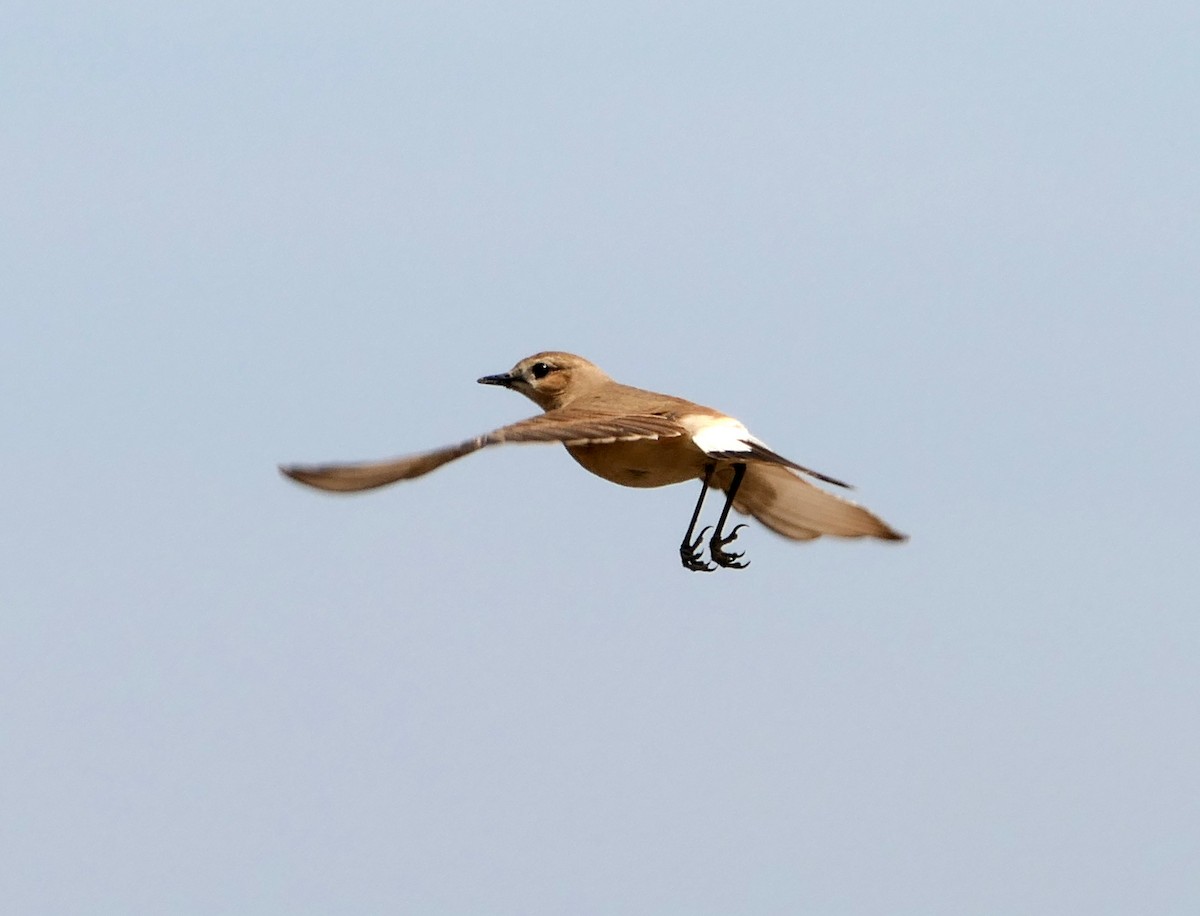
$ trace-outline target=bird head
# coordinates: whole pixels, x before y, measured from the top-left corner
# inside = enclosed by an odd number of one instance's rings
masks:
[[[566,352],[549,351],[539,353],[521,360],[507,373],[482,377],[477,381],[481,384],[498,385],[519,392],[532,400],[545,411],[566,407],[601,384],[611,380],[604,372],[584,358]]]

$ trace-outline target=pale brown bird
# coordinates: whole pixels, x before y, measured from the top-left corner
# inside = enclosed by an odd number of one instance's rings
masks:
[[[907,539],[862,506],[827,493],[804,478],[809,477],[842,487],[849,485],[797,464],[769,449],[737,420],[718,411],[679,398],[619,384],[586,359],[565,352],[542,352],[519,361],[510,372],[477,379],[479,383],[512,389],[532,399],[545,412],[455,445],[429,452],[372,463],[280,467],[284,474],[311,487],[338,492],[361,491],[420,476],[483,447],[505,443],[559,442],[582,467],[607,480],[629,487],[657,487],[700,478],[703,486],[679,551],[684,567],[698,572],[716,568],[701,557],[706,527],[692,539],[708,487],[723,489],[727,497],[708,547],[712,562],[723,567],[742,568],[741,554],[725,551],[743,525],[723,534],[730,507],[755,517],[774,532],[793,540],[811,540],[825,534],[843,537],[868,536],[896,542]]]

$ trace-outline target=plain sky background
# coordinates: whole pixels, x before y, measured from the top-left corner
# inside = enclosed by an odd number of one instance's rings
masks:
[[[823,3],[50,3],[8,2],[0,29],[0,422],[6,483],[0,497],[0,897],[5,913],[833,914],[1200,913],[1200,603],[1196,532],[1200,438],[1200,8],[1192,2]],[[675,553],[696,489],[623,490],[588,475],[556,447],[510,447],[471,457],[419,481],[348,499],[307,491],[278,477],[277,462],[379,458],[456,441],[536,412],[523,398],[473,383],[542,348],[580,351],[620,379],[729,410],[785,455],[856,483],[858,498],[913,538],[908,544],[782,541],[757,525],[741,533],[749,570],[688,574]]]

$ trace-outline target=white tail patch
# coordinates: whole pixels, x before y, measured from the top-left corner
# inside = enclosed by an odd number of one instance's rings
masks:
[[[681,417],[679,421],[689,432],[695,445],[707,454],[715,454],[731,452],[750,452],[748,442],[755,441],[743,424],[732,417],[695,414]]]

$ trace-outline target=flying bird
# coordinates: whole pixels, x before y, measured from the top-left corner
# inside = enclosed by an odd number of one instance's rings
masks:
[[[808,478],[845,488],[848,484],[798,464],[774,452],[733,417],[687,400],[619,384],[588,360],[570,353],[549,351],[522,359],[509,372],[481,377],[477,382],[511,389],[531,399],[545,412],[451,446],[418,454],[369,463],[281,466],[280,471],[294,480],[319,489],[338,492],[361,491],[424,475],[447,463],[486,447],[507,443],[558,442],[589,472],[625,487],[652,488],[699,479],[703,485],[678,553],[685,569],[710,572],[717,567],[744,568],[743,553],[726,551],[744,524],[724,533],[730,509],[750,515],[785,538],[803,541],[827,535],[901,541],[907,539],[867,509],[815,486]],[[704,559],[703,547],[710,525],[695,533],[708,488],[723,490],[726,499],[708,544],[710,562]]]

